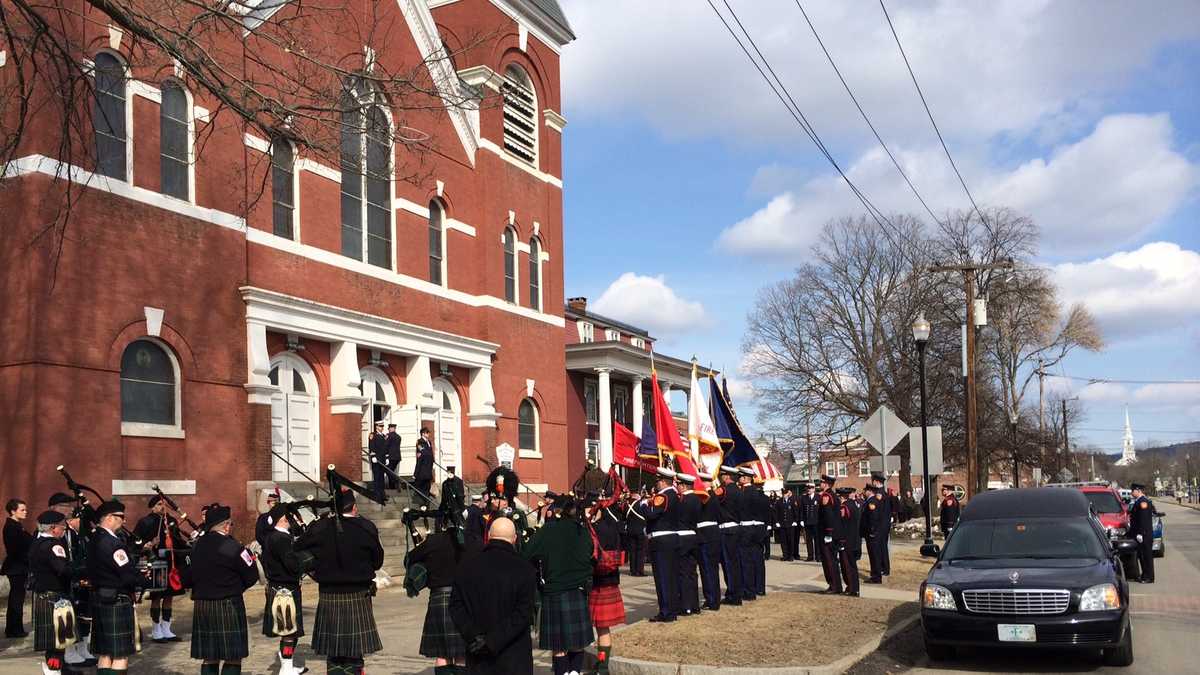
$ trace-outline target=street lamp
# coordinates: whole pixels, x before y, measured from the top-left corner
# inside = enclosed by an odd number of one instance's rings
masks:
[[[1012,434],[1012,458],[1014,475],[1013,480],[1013,488],[1019,488],[1019,464],[1017,444],[1017,434],[1018,410],[1012,410],[1009,415],[1011,424]]]
[[[925,535],[924,546],[933,546],[931,518],[933,505],[933,498],[929,473],[929,459],[927,433],[925,368],[925,349],[929,340],[931,327],[922,311],[912,325],[912,331],[919,357],[920,416],[923,466],[923,490],[927,506],[925,510]]]

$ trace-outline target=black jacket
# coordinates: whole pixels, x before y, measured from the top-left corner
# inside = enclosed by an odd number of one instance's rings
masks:
[[[677,492],[673,487],[669,487],[645,501],[639,506],[639,511],[646,519],[648,533],[651,537],[650,542],[650,550],[659,550],[665,547],[674,548],[678,543],[678,535],[674,534],[679,530],[678,523],[678,510],[679,498]],[[654,536],[660,532],[665,534]]]
[[[818,510],[817,523],[818,535],[822,537],[831,537],[836,540],[842,538],[842,521],[840,516],[838,498],[832,491],[828,490],[819,494],[817,498]]]
[[[799,497],[800,511],[800,517],[806,530],[817,530],[818,509],[819,499],[816,494],[810,496],[807,493]]]
[[[441,508],[456,514],[461,514],[465,503],[465,487],[462,479],[457,476],[450,476],[443,481],[441,487]]]
[[[399,434],[393,431],[386,434],[386,461],[391,464],[396,464],[400,462],[402,458],[401,447],[402,439]]]
[[[702,523],[716,523],[713,525],[697,526],[697,532],[702,542],[720,542],[720,532],[719,525],[722,521],[721,507],[718,497],[710,492],[704,501],[699,518]]]
[[[846,548],[855,553],[861,553],[862,547],[860,506],[852,499],[847,499],[842,503],[840,513],[842,520],[842,536],[846,542]]]
[[[256,584],[259,578],[253,555],[234,539],[219,532],[209,531],[198,539],[191,553],[191,565],[184,570],[185,583],[190,580],[193,600],[216,600],[242,595],[244,590]]]
[[[939,504],[939,523],[942,530],[945,531],[951,529],[956,526],[960,513],[961,508],[957,498],[950,496],[941,500]]]
[[[449,532],[438,532],[432,534],[407,554],[405,560],[405,567],[419,563],[425,567],[428,573],[426,586],[432,589],[452,586],[453,582],[460,563],[473,553],[477,553],[482,541],[467,540],[462,546],[457,544],[454,534]]]
[[[0,568],[0,574],[9,575],[26,575],[29,569],[28,558],[30,547],[33,542],[34,537],[21,526],[19,522],[10,517],[5,520],[3,531],[3,538],[6,554],[4,561]]]
[[[510,543],[493,539],[480,554],[461,564],[455,578],[449,605],[449,612],[455,626],[469,647],[478,635],[486,641],[486,651],[467,656],[467,672],[476,675],[529,675],[533,668],[530,628],[534,611],[534,596],[537,591],[536,574],[533,565],[519,555]]]
[[[123,541],[118,537],[105,529],[98,527],[93,532],[88,550],[87,561],[88,578],[96,589],[113,589],[123,593],[131,593],[138,587],[143,587],[149,582],[136,571],[133,558]]]
[[[261,541],[263,549],[260,560],[268,583],[274,586],[283,586],[294,589],[299,586],[301,574],[300,568],[293,554],[294,538],[290,533],[271,528],[264,536]]]
[[[388,450],[388,440],[386,434],[378,434],[372,433],[369,439],[368,444],[369,452],[373,455],[382,463],[386,465],[388,458],[387,454]]]
[[[646,519],[637,508],[638,503],[633,501],[627,509],[625,521],[627,534],[632,537],[640,538],[645,536],[646,528]]]
[[[482,546],[485,534],[486,523],[484,517],[483,509],[477,504],[473,503],[464,509],[464,538]]]
[[[46,536],[38,536],[30,547],[29,558],[29,572],[32,578],[32,587],[35,592],[51,592],[65,593],[70,590],[70,578],[71,572],[66,543],[63,539]]]
[[[269,533],[274,529],[272,520],[269,513],[263,513],[257,518],[255,528],[255,541],[259,543],[260,547],[265,547],[265,541]]]
[[[416,462],[413,477],[415,481],[428,480],[432,480],[433,476],[433,461],[434,461],[432,445],[425,438],[421,438],[417,441],[416,448]]]
[[[888,514],[885,501],[878,496],[874,496],[870,499],[865,501],[862,508],[860,522],[860,532],[862,536],[874,539],[878,537],[887,535],[887,520]]]
[[[1140,534],[1143,538],[1143,544],[1148,545],[1152,544],[1153,534],[1153,516],[1156,511],[1152,501],[1144,495],[1133,502],[1130,506],[1130,525],[1127,535],[1130,539]]]
[[[313,522],[295,544],[295,551],[310,551],[316,558],[311,574],[322,589],[338,592],[360,591],[369,589],[374,581],[375,571],[381,568],[384,560],[384,553],[375,524],[362,517],[342,517],[342,532],[336,532],[336,519],[330,515]]]
[[[600,519],[593,524],[593,531],[596,536],[598,546],[601,551],[622,551],[620,531],[621,523],[611,508],[607,508],[602,510]],[[620,577],[619,565],[618,568],[608,573],[601,574],[593,573],[592,587],[619,585]]]
[[[168,532],[171,538],[172,548],[177,549],[186,547],[187,541],[179,529],[179,523],[175,518],[165,514],[161,515],[153,513],[149,513],[138,521],[133,530],[135,538],[144,543],[151,543],[153,548],[166,548]],[[162,522],[166,517],[166,527]]]

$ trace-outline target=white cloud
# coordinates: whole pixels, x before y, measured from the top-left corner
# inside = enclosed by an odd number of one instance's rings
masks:
[[[667,283],[664,276],[647,276],[626,272],[616,279],[602,294],[593,306],[598,313],[647,329],[654,337],[669,337],[707,323],[707,315],[702,303],[681,298]]]
[[[951,140],[999,134],[1055,139],[1055,133],[1070,133],[1142,70],[1151,66],[1163,46],[1200,35],[1200,4],[1186,0],[1156,3],[1152,12],[1136,3],[1111,2],[1082,11],[1074,2],[971,3],[943,0],[892,5],[889,11],[941,127]],[[649,2],[642,0],[566,0],[563,5],[580,38],[563,51],[563,79],[568,117],[635,117],[673,138],[716,137],[738,143],[753,141],[776,144],[782,139],[809,143],[705,3]],[[931,139],[931,130],[880,10],[851,3],[810,3],[805,7],[842,72],[886,139]],[[745,0],[730,3],[819,132],[834,140],[850,136],[862,143],[869,134],[791,0]]]
[[[1053,269],[1064,302],[1083,302],[1098,320],[1107,338],[1116,339],[1153,335],[1163,331],[1196,328],[1200,321],[1200,253],[1182,248],[1178,244],[1167,242],[1153,242],[1132,251],[1118,252],[1106,257],[1082,263],[1060,264]]]
[[[957,159],[965,175],[974,176],[974,192],[981,205],[1005,205],[1029,214],[1041,228],[1044,248],[1058,255],[1094,254],[1143,236],[1190,199],[1200,178],[1200,170],[1173,147],[1173,128],[1168,115],[1124,115],[1103,117],[1089,136],[1054,149],[1047,157],[1031,159],[1011,170],[990,167],[968,154]],[[804,256],[825,222],[839,216],[866,212],[837,173],[824,173],[776,196],[755,213],[722,231],[716,245],[730,252],[757,257],[793,260]],[[939,146],[916,149],[894,148],[898,161],[939,217],[948,206],[967,207],[966,199]],[[871,148],[845,170],[850,178],[884,213],[902,211],[925,215],[881,148]],[[785,174],[778,166],[759,173],[774,178]]]

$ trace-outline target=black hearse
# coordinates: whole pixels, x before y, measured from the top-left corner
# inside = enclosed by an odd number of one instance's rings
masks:
[[[1082,492],[1057,488],[999,490],[978,494],[965,507],[943,550],[932,544],[921,547],[922,555],[938,558],[920,589],[921,617],[926,650],[931,660],[947,659],[957,647],[1043,647],[1101,650],[1106,664],[1125,667],[1133,662],[1128,588],[1117,553],[1135,548],[1133,540],[1117,540],[1112,543]]]

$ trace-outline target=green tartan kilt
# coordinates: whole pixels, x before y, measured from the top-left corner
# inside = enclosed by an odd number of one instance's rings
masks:
[[[32,616],[34,639],[34,651],[41,652],[55,650],[55,634],[53,622],[54,605],[56,601],[67,596],[52,592],[33,592],[32,597]]]
[[[127,596],[121,595],[111,602],[102,602],[93,592],[91,609],[92,615],[92,628],[90,636],[91,642],[90,651],[98,656],[108,656],[114,658],[124,658],[136,653],[134,631],[137,630],[132,599]]]
[[[205,660],[240,660],[249,656],[249,645],[246,613],[242,595],[216,600],[195,600],[191,640],[191,658]]]
[[[266,591],[266,601],[263,622],[263,635],[269,637],[279,637],[275,632],[272,606],[277,588],[287,588],[291,591],[296,608],[296,614],[295,619],[297,631],[285,637],[298,638],[304,635],[303,610],[301,591],[300,586],[292,587],[268,585]]]
[[[543,593],[539,630],[539,648],[557,651],[580,651],[593,642],[593,628],[590,615],[587,594],[581,589],[572,589],[567,591],[552,593]]]
[[[319,593],[312,644],[315,653],[328,657],[360,658],[368,654],[383,650],[373,614],[372,600],[368,591],[345,592],[323,592]]]

